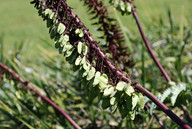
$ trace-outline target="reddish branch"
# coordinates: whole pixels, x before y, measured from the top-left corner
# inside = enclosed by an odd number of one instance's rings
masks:
[[[3,74],[6,73],[10,74],[14,79],[18,81],[29,89],[34,92],[39,96],[45,101],[49,104],[59,112],[70,122],[73,127],[77,129],[81,129],[81,127],[74,122],[76,121],[73,121],[71,117],[58,106],[51,100],[45,96],[43,95],[31,85],[29,84],[30,83],[24,80],[16,73],[11,69],[0,62],[0,84],[3,77]]]
[[[135,7],[132,1],[133,0],[125,0],[125,2],[127,2],[131,3],[132,9],[132,13],[135,19],[141,35],[146,46],[148,50],[148,51],[156,64],[162,73],[165,78],[167,82],[171,82],[171,79],[170,78],[160,63],[157,59],[152,50],[152,49],[149,44],[148,40],[147,40],[142,28],[137,15]],[[183,109],[185,108],[182,107],[183,112],[184,111],[184,114],[186,118],[188,121],[191,120],[190,116],[187,114],[189,114],[187,110],[185,107],[186,110],[184,110]]]
[[[132,12],[135,19],[141,35],[146,46],[148,50],[148,51],[156,64],[159,68],[165,78],[168,82],[171,82],[171,79],[170,78],[160,63],[157,59],[152,50],[152,49],[149,44],[148,40],[147,40],[142,28],[139,21],[136,11],[135,7],[132,1],[133,0],[124,0],[127,2],[131,3],[132,8]]]
[[[161,127],[162,129],[166,129],[163,123],[158,117],[156,114],[156,113],[153,112],[153,115]],[[148,102],[146,105],[148,109],[149,108],[150,110],[150,106],[151,106]]]
[[[70,43],[75,46],[75,42],[82,41],[86,42],[87,46],[89,47],[89,51],[87,55],[86,54],[87,59],[95,59],[95,55],[97,58],[97,63],[101,63],[98,61],[102,61],[100,69],[101,73],[103,68],[104,69],[106,70],[104,71],[108,76],[110,78],[115,82],[113,83],[117,83],[117,81],[122,80],[126,82],[132,82],[132,85],[139,91],[145,95],[150,99],[163,111],[174,121],[183,128],[187,129],[191,129],[191,127],[184,122],[176,115],[165,105],[161,102],[152,94],[144,88],[138,84],[131,81],[131,79],[124,75],[123,75],[121,71],[117,69],[117,67],[113,64],[111,62],[105,55],[103,51],[99,48],[98,43],[92,39],[91,34],[89,33],[87,28],[86,28],[78,17],[78,16],[74,14],[69,6],[67,5],[65,0],[61,0],[55,1],[51,0],[47,1],[45,0],[46,4],[46,8],[48,7],[58,15],[57,17],[58,21],[63,23],[67,26],[69,26],[73,27],[71,31],[69,30],[71,28],[67,28],[68,30],[65,32],[70,35]],[[84,37],[81,38],[83,39],[78,40],[74,40],[75,37],[73,35],[76,28],[83,28],[84,32]],[[31,3],[35,3],[37,5],[34,7],[38,8],[38,0],[35,0]],[[96,67],[98,71],[99,68],[100,67]],[[92,53],[97,53],[93,55]],[[57,9],[60,8],[60,10]],[[92,61],[90,60],[89,60],[90,62]]]
[[[188,122],[191,123],[192,123],[192,119],[191,119],[186,107],[187,106],[182,105],[181,107]]]

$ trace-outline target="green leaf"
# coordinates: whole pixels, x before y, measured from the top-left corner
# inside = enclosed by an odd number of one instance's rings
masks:
[[[48,19],[47,22],[47,24],[46,24],[48,28],[52,27],[52,20]]]
[[[129,14],[130,13],[132,12],[132,8],[130,3],[127,3],[127,8],[126,8]]]
[[[76,29],[75,32],[75,34],[79,34],[80,33],[80,29]]]
[[[125,105],[124,103],[120,109],[121,118],[124,119],[127,115],[129,112],[127,107],[126,104]]]
[[[186,84],[182,83],[178,84],[177,86],[173,86],[172,88],[172,92],[171,101],[172,105],[174,106],[177,99],[177,98],[181,92],[186,90]]]
[[[64,35],[60,35],[60,37],[58,41],[59,42],[61,43],[64,39]]]
[[[118,83],[116,87],[116,90],[121,91],[123,91],[124,87],[128,84],[125,82],[122,81],[118,82]]]
[[[132,97],[130,96],[126,98],[126,103],[128,110],[132,110]]]
[[[108,76],[106,74],[102,74],[100,77],[100,83],[102,83],[107,84],[108,82]]]
[[[143,109],[145,105],[145,104],[144,100],[143,95],[142,93],[137,93],[138,99],[138,107],[139,105],[140,109]]]
[[[51,14],[49,14],[49,19],[53,19],[53,18],[55,14],[54,12],[51,12]]]
[[[76,67],[77,66],[80,65],[80,64],[82,60],[81,56],[78,56],[75,62]]]
[[[64,40],[66,42],[70,41],[69,40],[69,36],[68,35],[64,35],[63,41]]]
[[[88,47],[84,44],[83,43],[82,48],[83,55],[86,55],[88,51]]]
[[[81,62],[81,64],[82,66],[85,62],[86,64],[86,57],[84,56]]]
[[[85,62],[83,65],[83,69],[86,71],[83,73],[83,77],[87,76],[90,70],[91,65],[89,63]]]
[[[110,98],[104,98],[102,102],[102,107],[103,109],[107,109],[110,105]]]
[[[90,80],[94,77],[96,71],[94,67],[92,67],[88,74],[87,78],[85,79]]]
[[[76,29],[75,34],[78,34],[79,37],[83,37],[84,35],[83,29]]]
[[[139,99],[139,97],[135,94],[133,94],[132,97],[132,110],[135,108]]]
[[[170,96],[172,92],[171,88],[169,88],[165,90],[161,96],[160,101],[163,102],[164,102],[164,101],[168,96],[169,98],[169,94]]]
[[[129,112],[129,113],[131,120],[134,120],[135,119],[136,111],[134,110],[132,111]]]
[[[102,82],[100,82],[99,85],[100,92],[104,92],[103,91],[107,86],[107,84]]]
[[[110,107],[111,112],[113,113],[117,110],[118,102],[115,102],[113,106],[112,104]]]
[[[66,60],[67,60],[69,64],[75,64],[75,62],[77,58],[77,57],[79,54],[75,51],[73,49],[73,54],[72,52],[71,56],[67,57]]]
[[[89,71],[91,66],[89,63],[85,62],[83,65],[84,70]]]
[[[79,42],[77,48],[79,54],[81,54],[82,50],[83,43],[81,42]]]
[[[59,42],[55,42],[55,47],[56,49],[60,47],[60,43]]]
[[[110,105],[116,105],[114,104],[118,102],[117,101],[115,97],[112,97],[110,100]]]
[[[120,1],[120,7],[122,11],[125,11],[125,3],[122,1]]]
[[[55,28],[52,28],[50,32],[50,38],[53,39],[54,39],[56,35]]]
[[[106,87],[108,82],[108,78],[106,74],[102,74],[100,77],[99,85],[99,89],[100,89],[102,93],[105,87]]]
[[[84,35],[83,31],[81,31],[79,35],[79,37],[83,37]]]
[[[100,80],[101,73],[97,71],[95,75],[94,82],[93,81],[93,86],[95,86],[99,84]]]
[[[124,90],[127,95],[130,96],[135,92],[133,87],[130,85],[126,85],[128,86],[125,86]]]
[[[58,27],[57,28],[57,32],[60,34],[64,33],[64,32],[66,28],[64,24],[63,23],[59,23]]]
[[[65,54],[65,57],[67,57],[71,56],[72,52],[73,54],[74,48],[70,48],[72,49],[67,50]]]
[[[104,94],[102,95],[107,96],[108,96],[112,94],[114,91],[115,93],[114,88],[113,86],[110,86],[104,89]]]
[[[68,42],[67,42],[64,47],[62,52],[64,53],[65,52],[68,50],[72,49],[74,47]]]
[[[44,11],[45,16],[50,15],[52,12],[52,10],[48,8]]]

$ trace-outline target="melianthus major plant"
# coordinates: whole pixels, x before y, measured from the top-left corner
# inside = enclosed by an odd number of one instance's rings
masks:
[[[74,66],[74,69],[80,71],[79,75],[82,79],[82,83],[85,87],[89,88],[93,98],[99,95],[102,101],[102,105],[103,109],[110,107],[111,111],[115,112],[118,108],[121,113],[123,118],[128,115],[133,119],[134,119],[136,111],[144,108],[144,101],[143,97],[141,93],[136,92],[132,86],[132,81],[121,73],[110,61],[104,54],[100,49],[97,42],[92,39],[85,26],[81,22],[78,17],[73,14],[69,6],[63,1],[44,1],[38,2],[40,1],[35,1],[35,7],[39,10],[39,14],[47,21],[47,25],[50,29],[50,36],[55,42],[55,47],[58,48],[60,53],[63,53],[67,61]],[[116,76],[115,72],[121,75],[122,76]],[[126,77],[126,81],[122,80]]]
[[[30,2],[35,3],[35,7],[39,10],[39,14],[47,21],[47,25],[50,29],[50,37],[55,40],[55,47],[58,48],[60,53],[64,53],[64,55],[69,62],[69,63],[74,65],[74,69],[80,71],[80,76],[82,76],[82,83],[90,89],[92,88],[96,88],[94,94],[102,96],[99,98],[103,99],[102,105],[104,109],[110,106],[112,113],[118,108],[122,115],[122,117],[127,116],[125,115],[129,114],[133,120],[137,109],[142,109],[144,105],[142,94],[135,92],[134,88],[136,88],[142,92],[143,92],[166,112],[167,107],[163,105],[153,96],[133,81],[127,76],[123,75],[120,70],[118,70],[116,66],[112,64],[108,58],[104,54],[98,46],[97,42],[93,40],[88,32],[87,28],[83,25],[79,18],[74,14],[64,0],[56,1],[37,1]],[[126,12],[130,12],[131,3],[124,1],[126,3],[120,2],[117,7],[121,9],[119,10]],[[181,126],[187,128],[191,128],[187,125],[174,114],[171,111],[167,114]],[[115,4],[116,1],[110,1]]]
[[[191,128],[184,123],[175,115],[170,111],[166,112],[169,109],[161,103],[148,92],[137,83],[131,80],[129,75],[122,75],[123,66],[120,66],[121,70],[118,70],[118,69],[105,54],[105,52],[100,49],[98,43],[92,39],[89,33],[87,28],[83,25],[79,18],[72,12],[71,8],[67,5],[65,0],[56,1],[46,0],[38,1],[40,0],[36,0],[31,3],[35,3],[35,7],[39,10],[39,14],[47,21],[47,26],[50,30],[50,36],[55,42],[55,47],[58,48],[60,53],[64,54],[67,60],[74,68],[74,70],[79,71],[79,75],[82,81],[82,85],[89,90],[89,95],[92,99],[98,96],[102,102],[102,107],[105,109],[109,107],[113,113],[117,109],[121,112],[121,117],[125,117],[127,115],[132,119],[134,119],[136,112],[140,110],[144,107],[144,102],[142,93],[146,95],[151,99],[174,120],[181,126],[187,128]],[[133,8],[130,2],[126,1],[112,0],[111,3],[119,10],[123,13],[130,14]],[[107,29],[111,28],[104,28],[108,23],[104,20],[108,19],[99,14],[101,17],[101,23],[104,29],[100,29],[105,31],[105,35],[110,37],[107,37],[109,44],[109,49],[111,44],[111,46],[118,46],[111,42],[112,40],[109,34],[107,35]],[[118,54],[117,55],[113,54],[112,60],[117,60],[118,64],[120,62]],[[101,10],[96,10],[99,12],[106,11],[105,8],[101,8]],[[101,5],[96,4],[93,6],[97,6],[101,7],[102,3]],[[89,1],[94,3],[95,1]],[[104,12],[103,16],[105,16]],[[113,24],[112,27],[113,30]]]

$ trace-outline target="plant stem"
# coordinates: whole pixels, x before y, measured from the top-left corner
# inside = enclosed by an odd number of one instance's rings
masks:
[[[189,123],[192,123],[192,119],[191,119],[186,107],[186,106],[183,105],[181,106],[183,111],[186,118]]]
[[[81,127],[74,122],[76,121],[73,121],[71,117],[66,113],[58,106],[51,100],[42,94],[31,85],[29,84],[30,83],[24,80],[16,73],[11,69],[0,62],[0,69],[5,70],[5,72],[6,72],[10,73],[13,77],[14,78],[17,80],[29,89],[34,92],[39,96],[45,101],[48,103],[58,111],[70,122],[73,127],[77,129],[81,129]]]
[[[148,50],[148,51],[156,64],[159,68],[163,75],[167,81],[167,82],[171,82],[171,80],[167,73],[166,73],[164,69],[160,63],[157,59],[152,50],[152,49],[149,44],[148,40],[147,40],[142,28],[139,21],[136,11],[135,7],[132,1],[133,0],[129,0],[129,1],[131,4],[132,8],[132,12],[135,19],[141,35],[146,46]]]
[[[159,106],[160,109],[165,113],[174,121],[181,127],[185,129],[192,129],[191,127],[184,122],[175,114],[165,105],[161,102],[151,93],[147,90],[141,86],[139,85],[137,85],[134,87],[144,94],[158,106]]]
[[[163,123],[158,117],[156,114],[156,113],[153,112],[153,115],[161,127],[162,129],[166,129]],[[151,105],[148,103],[146,105],[149,109]]]
[[[152,50],[150,46],[148,41],[147,40],[142,28],[139,21],[136,11],[135,7],[132,1],[133,0],[129,0],[130,4],[131,3],[133,15],[135,19],[141,35],[148,50],[151,56],[158,67],[167,81],[167,82],[171,82],[171,79],[170,78],[162,66],[157,59]],[[187,119],[187,120],[191,120],[187,113],[188,113],[186,108],[185,106],[184,114]],[[181,63],[180,65],[180,60],[182,59],[180,59],[182,54],[180,54],[179,57],[179,64],[178,66],[180,67]],[[179,74],[181,81],[182,79],[181,73],[180,73]],[[184,45],[181,51],[183,51],[185,45]],[[182,70],[180,69],[179,67],[179,72]],[[182,105],[182,109],[184,109],[183,107]],[[171,26],[172,28],[172,23]]]

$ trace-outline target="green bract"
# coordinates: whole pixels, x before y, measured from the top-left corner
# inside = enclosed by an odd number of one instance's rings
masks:
[[[127,13],[130,13],[132,12],[132,8],[130,3],[126,3],[126,8],[127,6],[126,10],[129,12]]]
[[[135,94],[133,94],[132,97],[132,110],[135,108],[139,99],[139,97]]]
[[[108,1],[112,4],[113,4],[113,5],[117,10],[121,11],[122,14],[126,14],[124,13],[129,14],[130,14],[132,10],[131,4],[127,2],[125,2],[121,0],[112,0]]]
[[[130,85],[126,85],[124,88],[125,93],[129,96],[130,96],[135,92],[133,87]],[[130,84],[130,83],[129,82],[129,84]]]
[[[101,73],[97,71],[95,75],[94,82],[93,81],[93,86],[95,86],[99,84],[100,80]]]
[[[108,82],[108,78],[106,74],[102,74],[99,79],[99,88],[101,92],[102,92],[105,87],[106,87]]]
[[[128,84],[127,83],[122,81],[118,83],[116,87],[116,90],[121,91],[123,91],[124,87]]]
[[[137,93],[138,99],[139,97],[138,101],[138,105],[140,109],[143,109],[145,104],[143,96],[141,93]]]
[[[88,74],[87,78],[85,79],[90,80],[94,77],[96,71],[94,67],[92,67]]]
[[[120,1],[120,4],[119,2],[121,10],[124,11],[125,11],[125,3],[122,1]]]
[[[78,56],[78,57],[75,62],[76,67],[77,66],[80,65],[80,64],[82,60],[81,56]]]
[[[83,37],[84,35],[84,33],[82,29],[76,29],[75,34],[76,34],[80,37]]]
[[[66,28],[64,24],[60,23],[59,24],[57,28],[57,32],[60,34],[64,33],[64,32]]]
[[[108,86],[110,87],[105,88],[103,96],[104,94],[104,96],[108,96],[112,94],[113,94],[114,90],[114,87],[112,86]]]
[[[81,54],[82,50],[83,43],[81,42],[79,42],[77,48],[79,54]]]
[[[117,103],[116,99],[117,98],[113,97],[110,99],[110,103],[111,105],[115,105],[115,103]]]

